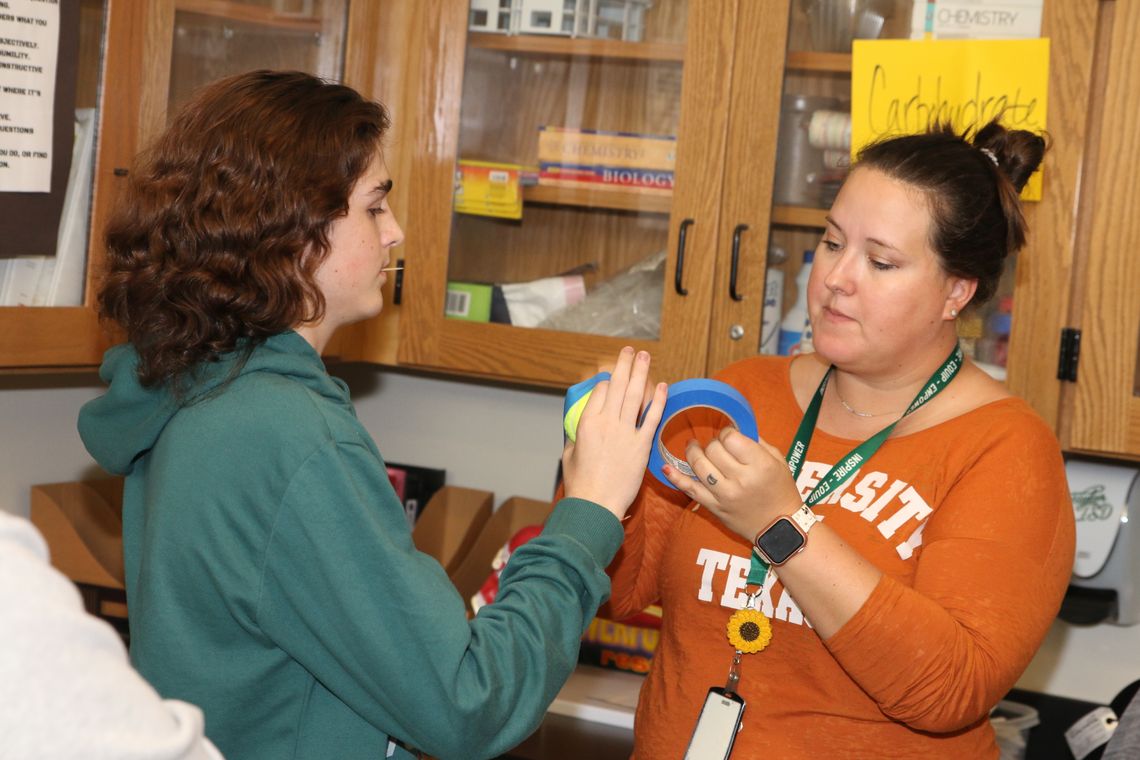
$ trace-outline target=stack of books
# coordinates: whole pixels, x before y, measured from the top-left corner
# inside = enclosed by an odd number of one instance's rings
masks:
[[[538,145],[539,185],[642,192],[647,194],[670,195],[673,189],[676,148],[676,137],[669,136],[545,126],[540,128]]]

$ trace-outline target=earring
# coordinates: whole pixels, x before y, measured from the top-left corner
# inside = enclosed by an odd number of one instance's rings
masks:
[[[958,309],[952,308],[950,311],[950,316],[955,319],[958,317],[959,313]]]

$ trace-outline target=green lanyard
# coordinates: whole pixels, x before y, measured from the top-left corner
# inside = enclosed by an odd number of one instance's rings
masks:
[[[898,419],[852,450],[824,476],[805,501],[809,508],[830,494],[850,478],[880,447],[900,421],[921,407],[944,389],[955,378],[963,363],[963,356],[960,345],[956,344],[953,350],[920,391],[906,410]],[[794,480],[798,479],[806,453],[815,429],[825,390],[834,366],[826,372],[800,423],[786,458]],[[747,580],[748,584],[763,585],[767,577],[769,566],[753,549],[750,569]]]

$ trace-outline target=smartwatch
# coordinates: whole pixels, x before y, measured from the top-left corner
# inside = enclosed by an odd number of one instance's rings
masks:
[[[808,532],[819,519],[806,504],[791,515],[779,517],[758,533],[754,540],[755,551],[772,566],[781,566],[806,546]]]

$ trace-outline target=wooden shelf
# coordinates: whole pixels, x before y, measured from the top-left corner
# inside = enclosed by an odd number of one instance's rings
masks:
[[[608,189],[576,188],[541,185],[523,187],[524,202],[612,209],[662,214],[669,214],[673,196],[618,189]]]
[[[843,73],[851,74],[852,66],[852,55],[848,53],[814,52],[806,51],[789,51],[787,56],[786,67],[793,70],[804,71]]]
[[[809,207],[785,206],[778,205],[773,207],[771,220],[773,224],[821,229],[826,227],[826,216],[829,210]]]
[[[473,32],[468,34],[468,46],[475,48],[527,54],[539,54],[563,56],[630,59],[652,61],[683,61],[685,49],[683,44],[675,43],[631,42],[618,40],[537,35],[510,35],[480,32]]]
[[[322,20],[318,18],[283,15],[276,13],[272,8],[239,2],[231,2],[227,0],[175,0],[175,10],[190,13],[214,17],[234,22],[248,23],[277,30],[319,33],[322,29]]]

